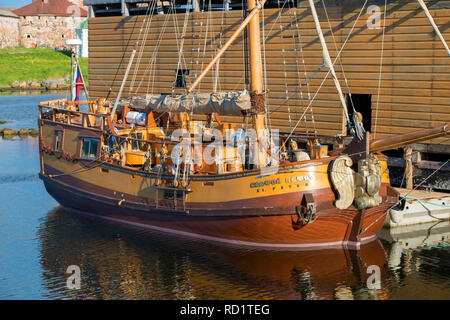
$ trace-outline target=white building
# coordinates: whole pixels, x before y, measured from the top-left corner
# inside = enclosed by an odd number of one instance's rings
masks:
[[[82,42],[81,47],[79,53],[79,57],[88,57],[89,53],[88,40],[88,21],[86,20],[77,27],[76,30],[77,39],[78,39]]]

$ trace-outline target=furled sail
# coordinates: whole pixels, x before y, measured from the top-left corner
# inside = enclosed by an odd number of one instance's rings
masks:
[[[144,96],[136,97],[131,99],[130,103],[133,108],[147,111],[166,112],[182,112],[198,114],[207,114],[216,113],[220,115],[241,116],[243,111],[248,111],[251,107],[251,101],[249,92],[245,90],[238,92],[226,92],[204,93],[197,93],[183,94],[174,96],[161,94],[157,95],[148,94]]]

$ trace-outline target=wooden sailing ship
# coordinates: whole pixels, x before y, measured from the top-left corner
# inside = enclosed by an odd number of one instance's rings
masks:
[[[93,101],[52,101],[40,103],[39,110],[41,177],[48,192],[65,207],[113,220],[175,234],[236,245],[275,248],[313,248],[339,246],[359,248],[360,244],[373,240],[384,222],[388,210],[398,202],[398,193],[390,186],[386,158],[380,152],[407,144],[446,135],[449,129],[445,126],[375,140],[364,130],[360,113],[350,115],[323,36],[313,2],[309,2],[323,52],[324,63],[333,78],[353,140],[347,147],[328,151],[327,146],[320,145],[315,137],[304,137],[307,142],[303,147],[299,143],[299,137],[288,134],[278,134],[267,126],[265,100],[270,91],[264,90],[259,15],[266,1],[249,0],[247,16],[191,86],[182,94],[151,94],[120,100],[138,45],[133,50],[121,87],[115,100],[102,99]],[[251,82],[248,91],[201,93],[194,90],[242,31],[248,27]],[[241,127],[221,120],[222,115],[241,115],[246,121]],[[207,122],[193,121],[195,113],[208,116]],[[82,103],[88,105],[88,112],[79,111]]]

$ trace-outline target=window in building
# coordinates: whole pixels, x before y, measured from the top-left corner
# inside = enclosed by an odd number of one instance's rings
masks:
[[[81,158],[90,159],[97,159],[98,147],[99,143],[99,139],[93,138],[82,138]]]
[[[62,151],[63,143],[63,131],[59,130],[58,129],[55,133],[56,137],[55,138],[55,151]]]
[[[175,87],[178,88],[185,88],[186,86],[186,76],[190,75],[189,74],[189,70],[187,69],[178,69],[177,71]]]
[[[355,110],[361,114],[363,118],[363,126],[366,131],[371,131],[372,117],[372,111],[371,94],[351,94],[351,100],[350,95],[346,94],[346,101],[350,118],[353,119],[353,109],[352,104]]]
[[[32,37],[30,36],[32,35],[28,34],[25,36],[29,39]]]
[[[62,38],[65,38],[65,36],[66,35],[62,34]]]

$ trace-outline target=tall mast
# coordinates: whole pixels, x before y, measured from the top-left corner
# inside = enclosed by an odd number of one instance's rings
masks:
[[[252,118],[257,136],[258,164],[259,168],[266,166],[267,160],[267,154],[265,149],[267,148],[269,144],[264,142],[265,118],[265,102],[263,90],[263,78],[262,67],[261,44],[260,19],[259,12],[252,18],[249,24],[249,36],[250,58],[251,80],[251,89],[252,105],[254,112]],[[259,6],[264,5],[256,0],[248,0],[248,11],[251,11]]]
[[[260,40],[261,36],[260,31],[260,18],[258,12],[252,19],[249,24],[249,39],[250,51],[251,83],[251,91],[255,94],[262,94],[263,90],[263,83],[261,55],[261,44]],[[248,10],[250,11],[257,7],[257,3],[256,0],[248,0]]]

